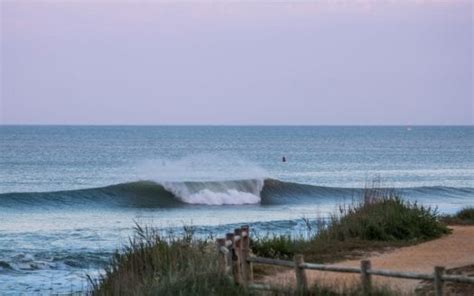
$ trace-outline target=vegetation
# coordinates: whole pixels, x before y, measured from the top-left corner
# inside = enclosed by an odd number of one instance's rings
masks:
[[[268,257],[291,258],[297,253],[304,254],[307,262],[330,262],[349,257],[359,256],[364,252],[389,247],[397,247],[439,237],[448,232],[446,225],[440,222],[436,209],[428,208],[404,201],[390,191],[367,190],[362,201],[356,204],[341,207],[339,213],[332,216],[327,222],[320,221],[317,232],[310,234],[309,238],[296,238],[284,235],[257,237],[251,238],[251,249],[256,255]],[[136,230],[137,235],[123,251],[116,254],[100,280],[91,280],[91,295],[260,295],[255,291],[250,291],[234,284],[230,278],[220,272],[213,238],[199,239],[194,238],[192,229],[187,228],[183,236],[163,236],[155,230],[141,227],[137,225]],[[357,287],[341,291],[313,286],[308,295],[364,295],[361,289]],[[298,295],[298,291],[288,290],[265,291],[264,295]],[[396,295],[396,292],[377,288],[370,295]],[[470,219],[473,209],[467,209],[455,216],[459,219]],[[254,270],[257,276],[266,270],[257,265]]]
[[[171,235],[164,237],[154,230],[136,225],[136,236],[122,252],[115,255],[102,277],[97,280],[89,279],[91,284],[91,295],[223,295],[302,295],[298,291],[288,288],[283,288],[264,292],[252,291],[236,285],[226,276],[219,271],[218,265],[217,254],[213,240],[195,239],[191,229],[187,229],[183,236],[175,236]],[[361,287],[346,288],[342,289],[338,287],[337,291],[327,287],[321,288],[313,284],[306,295],[325,295],[329,296],[350,295],[356,296],[364,294]],[[397,295],[396,293],[387,289],[377,287],[372,290],[371,295],[378,296],[386,296]]]
[[[218,261],[213,242],[206,240],[193,239],[192,229],[188,229],[183,236],[175,236],[171,235],[164,237],[152,229],[142,228],[137,225],[136,230],[137,235],[121,253],[117,253],[103,275],[99,280],[90,280],[92,285],[92,295],[245,295],[245,291],[220,272],[217,265]]]
[[[453,215],[446,215],[441,218],[441,220],[445,223],[449,225],[474,225],[474,207],[465,207],[455,214]]]

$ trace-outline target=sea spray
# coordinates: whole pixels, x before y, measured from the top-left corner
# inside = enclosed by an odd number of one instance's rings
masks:
[[[221,205],[255,204],[261,202],[260,193],[263,188],[265,179],[269,174],[259,166],[231,153],[217,153],[213,154],[201,153],[176,159],[157,159],[142,161],[136,167],[135,177],[144,180],[152,180],[161,185],[181,201],[188,204]]]
[[[258,179],[264,179],[270,177],[270,174],[264,169],[258,165],[231,153],[200,154],[189,155],[178,159],[166,158],[158,158],[141,161],[134,166],[132,170],[134,173],[131,177],[136,180],[152,180],[158,183],[169,182],[179,182],[194,181],[198,182],[205,181],[224,181],[235,180]]]

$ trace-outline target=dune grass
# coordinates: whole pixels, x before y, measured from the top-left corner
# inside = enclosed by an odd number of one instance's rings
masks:
[[[172,235],[162,236],[159,232],[149,228],[143,228],[136,225],[136,236],[130,241],[130,245],[121,252],[116,254],[106,269],[104,275],[98,280],[90,280],[92,286],[91,295],[245,295],[244,290],[235,284],[227,277],[219,272],[217,264],[217,255],[214,244],[211,240],[195,239],[192,232],[188,229],[183,235]]]

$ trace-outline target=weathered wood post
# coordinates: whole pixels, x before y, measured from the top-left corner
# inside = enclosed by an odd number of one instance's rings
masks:
[[[233,248],[234,234],[232,233],[227,233],[226,236],[226,244],[227,248],[228,248],[229,252],[226,257],[226,264],[227,268],[226,272],[229,276],[230,275],[232,274],[233,254]],[[228,242],[230,242],[230,245],[228,245],[227,246]]]
[[[225,238],[220,238],[222,239],[217,239],[216,243],[217,247],[218,257],[218,261],[219,271],[223,274],[225,275],[227,270],[226,265],[226,254],[222,252],[221,248],[225,248],[225,242],[226,242]]]
[[[252,268],[251,262],[247,262],[250,255],[250,241],[249,226],[245,225],[241,227],[241,257],[242,279],[245,286],[247,286],[252,283],[253,279]]]
[[[241,272],[241,266],[240,262],[241,258],[241,229],[235,229],[234,232],[233,246],[232,263],[232,267],[234,279],[235,283],[240,285],[242,283]]]
[[[438,296],[442,296],[443,294],[443,281],[442,277],[445,272],[445,267],[439,266],[435,266],[434,271],[434,285],[435,295]]]
[[[363,290],[364,294],[369,294],[371,290],[372,286],[371,279],[371,274],[368,273],[368,272],[371,268],[371,264],[370,260],[363,260],[360,262],[361,272],[361,283]]]
[[[308,286],[306,274],[305,269],[300,265],[304,264],[304,256],[299,254],[294,256],[295,268],[296,279],[297,289],[303,293],[308,291]]]

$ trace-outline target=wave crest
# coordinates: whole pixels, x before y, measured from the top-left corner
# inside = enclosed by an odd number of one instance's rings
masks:
[[[50,207],[118,207],[159,208],[180,207],[188,205],[236,205],[251,204],[274,205],[281,204],[312,203],[317,200],[346,199],[356,198],[362,196],[364,188],[347,188],[318,186],[280,181],[273,179],[249,179],[247,180],[199,182],[165,182],[160,184],[152,181],[143,181],[113,185],[106,187],[66,191],[46,192],[0,193],[0,208]],[[460,188],[433,186],[429,187],[399,188],[395,190],[402,196],[414,200],[432,200],[449,198],[459,199],[474,198],[474,188]]]

